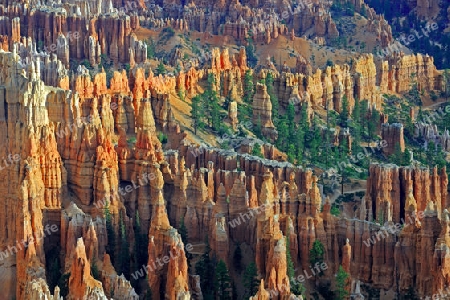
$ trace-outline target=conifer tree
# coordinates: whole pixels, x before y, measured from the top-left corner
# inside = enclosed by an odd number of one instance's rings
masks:
[[[253,34],[250,30],[249,34],[249,38],[247,38],[247,46],[244,48],[246,48],[247,62],[250,67],[253,68],[257,65],[258,59],[255,54],[255,49],[253,40],[252,38]]]
[[[356,97],[355,102],[355,104],[352,115],[352,134],[353,140],[352,147],[354,151],[352,151],[356,153],[360,152],[361,134],[361,127],[360,123],[361,113],[361,106],[360,102]]]
[[[239,243],[236,243],[236,247],[233,256],[233,262],[235,270],[240,273],[241,272],[242,264],[242,252]]]
[[[109,208],[109,203],[108,200],[104,209],[104,212],[106,224],[108,242],[106,247],[106,251],[110,256],[111,263],[114,265],[115,259],[115,251],[116,235],[112,222],[112,217]]]
[[[206,235],[205,247],[205,251],[198,262],[196,263],[195,268],[196,272],[200,277],[200,284],[204,298],[205,300],[214,298],[214,281],[211,279],[214,278],[215,268],[212,258],[210,256],[211,249],[209,243],[208,238]]]
[[[255,135],[259,138],[262,138],[263,137],[262,132],[262,124],[260,115],[258,115],[258,117],[257,121],[256,126],[255,126],[253,131]]]
[[[278,129],[278,137],[276,143],[277,147],[283,151],[287,151],[288,147],[289,137],[289,130],[286,119],[285,117],[282,117],[278,124],[277,131]]]
[[[127,235],[125,226],[122,214],[120,214],[120,232],[121,240],[120,257],[120,261],[119,272],[117,273],[122,273],[128,280],[130,277],[130,261],[129,244],[127,240]]]
[[[204,109],[202,100],[200,96],[196,94],[196,96],[192,98],[191,111],[192,120],[193,124],[192,125],[194,129],[194,133],[197,134],[197,129],[204,129],[205,125],[204,120],[205,115],[204,114]]]
[[[349,274],[345,272],[341,264],[336,275],[336,296],[335,296],[337,300],[342,300],[347,299],[349,292],[347,291],[347,287]]]
[[[304,293],[304,289],[303,285],[295,280],[295,269],[290,250],[290,229],[289,226],[285,237],[286,243],[286,253],[287,269],[287,273],[290,283],[291,292],[296,295],[301,295]]]
[[[244,272],[243,281],[245,290],[244,297],[246,300],[250,297],[255,295],[258,290],[259,285],[259,281],[257,277],[257,268],[255,263],[251,262],[246,268]]]
[[[295,119],[295,109],[293,104],[291,103],[290,102],[286,110],[286,116],[288,128],[288,133],[289,131],[288,138],[288,143],[291,144],[295,143],[296,128]]]
[[[156,71],[156,75],[164,75],[166,71],[166,69],[164,64],[161,60],[159,64],[157,67]]]
[[[313,245],[309,252],[309,261],[312,266],[314,266],[316,263],[321,264],[324,262],[324,258],[325,250],[324,245],[320,242],[321,241],[316,239],[313,243]]]
[[[208,124],[215,130],[219,130],[220,126],[220,111],[219,98],[217,93],[215,89],[215,78],[213,74],[208,74],[208,85],[206,91],[202,95],[203,105],[206,110],[206,115],[208,120]]]
[[[231,300],[232,298],[231,280],[225,262],[221,259],[216,266],[215,275],[215,289],[216,299],[225,300]]]
[[[251,104],[253,99],[254,93],[254,86],[252,72],[250,69],[246,71],[244,78],[244,92],[243,101],[248,104]]]
[[[178,230],[184,245],[187,245],[188,241],[188,231],[186,225],[185,227],[184,217],[182,217],[180,221],[180,227]],[[190,263],[193,256],[191,252],[186,251],[186,256],[187,260],[188,268],[190,268]]]
[[[136,209],[135,220],[134,228],[135,236],[135,253],[136,269],[138,269],[143,265],[147,263],[148,258],[147,247],[148,243],[148,239],[147,234],[141,232],[140,218],[138,209],[137,211]]]
[[[368,127],[368,134],[370,139],[372,139],[375,137],[378,124],[380,121],[380,114],[376,109],[372,109],[372,113],[370,118],[368,122],[367,121]]]
[[[342,109],[340,115],[340,126],[343,127],[347,127],[347,123],[349,116],[349,104],[348,99],[346,95],[344,95],[342,99]]]

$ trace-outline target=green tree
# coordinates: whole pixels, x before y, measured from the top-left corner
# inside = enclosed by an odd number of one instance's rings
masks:
[[[324,259],[325,249],[323,245],[320,241],[316,239],[314,242],[312,247],[309,252],[309,259],[310,263],[313,268],[317,265],[319,265],[319,266],[324,263]],[[315,272],[314,277],[316,281],[316,285],[317,283],[317,278],[323,275],[323,271],[324,270],[320,269],[320,272]]]
[[[153,40],[154,39],[151,39],[144,42],[147,44],[147,58],[149,59],[153,59],[155,57],[156,51],[156,46]]]
[[[62,275],[61,270],[61,266],[59,256],[60,251],[61,251],[60,247],[56,247],[47,252],[46,258],[47,278],[47,280],[50,289],[53,290],[58,283],[58,282]]]
[[[353,139],[352,148],[354,153],[357,153],[361,151],[361,147],[360,146],[362,135],[362,131],[360,123],[361,113],[361,105],[359,99],[355,98],[355,103],[352,114],[351,131],[351,132]]]
[[[262,132],[262,124],[260,115],[258,115],[257,123],[256,123],[253,131],[255,135],[259,138],[262,138],[263,137]]]
[[[399,166],[401,166],[405,165],[404,154],[401,150],[400,145],[398,144],[396,144],[394,149],[394,153],[391,156],[391,162]]]
[[[225,262],[222,260],[220,260],[217,265],[215,272],[215,289],[216,299],[222,300],[231,300],[232,298],[231,280]]]
[[[235,270],[240,273],[242,270],[242,252],[239,243],[236,243],[236,247],[233,256],[233,262]]]
[[[60,296],[63,296],[61,297],[66,298],[68,296],[69,292],[69,279],[71,274],[70,272],[61,276],[58,282],[58,285],[60,289]]]
[[[285,117],[282,117],[277,126],[278,133],[278,137],[276,142],[276,146],[283,151],[287,151],[288,147],[289,137],[289,128],[287,124],[287,121]]]
[[[95,279],[100,281],[101,279],[100,272],[95,262],[94,261],[91,265],[91,274],[94,278]]]
[[[201,97],[197,94],[196,96],[192,98],[191,111],[192,120],[193,124],[192,125],[194,129],[194,133],[197,134],[197,129],[204,129],[205,125],[204,120],[204,109]]]
[[[252,155],[257,156],[261,158],[265,158],[264,157],[261,150],[261,145],[257,143],[255,143],[252,149]]]
[[[305,132],[304,132],[302,127],[300,125],[297,129],[296,136],[296,147],[297,155],[296,153],[297,164],[299,164],[302,162],[303,158],[304,149],[305,145]]]
[[[311,266],[315,266],[317,264],[322,264],[324,261],[325,248],[323,244],[318,240],[316,239],[313,243],[312,247],[309,252],[309,261],[311,265]]]
[[[380,114],[376,109],[372,109],[371,115],[369,121],[367,122],[368,126],[368,133],[369,137],[371,140],[375,137],[377,129],[377,127],[380,121]]]
[[[127,240],[127,235],[125,226],[122,213],[121,215],[120,213],[120,234],[121,242],[120,253],[120,257],[119,274],[122,273],[128,280],[130,277],[130,259],[129,244]]]
[[[250,69],[245,72],[244,81],[244,92],[243,101],[248,104],[251,104],[253,100],[254,92],[254,87],[252,71]]]
[[[257,267],[255,263],[251,262],[246,268],[244,272],[243,279],[244,288],[245,288],[244,298],[247,299],[252,296],[255,295],[258,290],[259,285],[259,281],[257,277]]]
[[[312,162],[316,163],[318,162],[318,158],[320,158],[320,152],[319,150],[321,145],[323,144],[322,139],[321,132],[316,120],[315,119],[315,124],[311,135],[310,148],[311,158]]]
[[[188,231],[186,225],[185,227],[184,217],[182,217],[180,221],[180,227],[178,230],[184,245],[187,245],[188,241]],[[188,268],[190,268],[190,263],[193,257],[192,253],[191,253],[187,251],[186,254]]]
[[[293,261],[291,256],[290,245],[290,229],[289,226],[285,237],[286,243],[286,252],[287,270],[287,274],[289,278],[291,290],[292,293],[296,295],[303,295],[304,291],[304,289],[303,285],[295,280],[295,269]]]
[[[411,286],[406,292],[405,294],[400,296],[400,299],[403,300],[418,300],[422,299],[418,297],[413,287]]]
[[[341,127],[347,127],[347,123],[349,116],[349,104],[348,99],[346,95],[344,95],[342,99],[342,107],[341,112],[339,116],[340,124]]]
[[[293,104],[291,103],[289,103],[286,110],[286,117],[287,121],[288,129],[289,134],[288,139],[289,144],[295,143],[296,128],[295,119],[295,109]]]
[[[208,74],[208,83],[206,91],[202,94],[201,98],[202,98],[203,109],[205,109],[205,114],[208,121],[208,125],[212,127],[215,130],[219,130],[221,123],[220,116],[220,112],[219,97],[215,89],[215,85],[216,83],[215,78],[213,74]]]
[[[255,49],[252,37],[252,33],[250,30],[249,34],[249,38],[247,38],[247,46],[245,47],[246,51],[247,58],[247,62],[250,67],[253,68],[257,65],[258,61],[258,59],[255,54]]]
[[[136,270],[140,268],[141,266],[146,264],[148,260],[148,254],[147,250],[148,240],[147,234],[141,232],[141,228],[140,221],[139,212],[140,211],[136,210],[134,227],[135,237],[135,248],[134,252],[135,256],[135,261],[136,263],[135,268]]]
[[[205,247],[205,251],[200,258],[200,260],[196,263],[195,268],[196,272],[200,277],[200,284],[204,298],[205,300],[214,298],[214,281],[210,279],[214,278],[215,268],[213,260],[210,256],[211,249],[209,243],[208,239],[206,236]]]
[[[150,286],[147,290],[145,297],[145,300],[152,300],[152,292],[150,288]]]
[[[294,163],[295,161],[296,155],[297,153],[295,148],[295,144],[289,144],[288,147],[287,153],[287,157],[289,162]]]
[[[156,75],[158,76],[160,75],[164,75],[166,72],[166,68],[163,62],[161,60],[157,67],[156,71]]]
[[[116,235],[112,222],[112,217],[109,208],[109,203],[108,200],[105,206],[104,211],[106,225],[108,242],[106,248],[106,253],[109,254],[111,262],[114,266],[115,258],[115,251]]]
[[[349,294],[347,290],[348,280],[349,274],[345,272],[341,264],[336,275],[336,292],[335,299],[339,300],[343,300],[346,299]]]

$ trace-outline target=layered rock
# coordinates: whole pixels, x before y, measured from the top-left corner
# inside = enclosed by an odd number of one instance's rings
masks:
[[[85,297],[92,297],[92,299],[98,299],[105,300],[107,299],[103,292],[102,286],[101,282],[98,281],[93,278],[90,273],[90,264],[86,256],[85,246],[81,237],[77,242],[73,256],[73,261],[72,266],[70,272],[69,285],[68,283],[69,291],[69,299],[81,299]]]
[[[419,138],[423,138],[426,142],[428,148],[428,144],[432,143],[436,146],[440,146],[442,150],[449,152],[450,150],[450,134],[448,130],[442,133],[440,133],[436,125],[434,125],[427,123],[419,122],[414,123],[414,137]]]
[[[383,153],[390,155],[394,153],[398,150],[401,152],[405,152],[405,145],[403,129],[403,125],[398,123],[390,124],[382,124],[381,129],[381,136],[383,140],[387,143],[386,147],[383,147]]]
[[[255,126],[259,126],[264,136],[268,138],[273,141],[277,139],[278,134],[272,121],[272,105],[269,94],[267,92],[267,86],[263,84],[258,83],[256,87],[256,92],[253,99],[253,116],[252,121]]]

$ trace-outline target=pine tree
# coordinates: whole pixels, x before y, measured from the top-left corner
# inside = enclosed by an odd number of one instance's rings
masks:
[[[251,104],[253,99],[254,93],[254,87],[252,71],[250,69],[246,71],[244,78],[244,92],[243,101],[248,104]]]
[[[342,266],[341,264],[336,275],[336,298],[334,298],[338,300],[342,300],[346,299],[349,293],[347,290],[347,286],[348,282],[347,280],[349,276],[349,274],[345,272],[345,271]]]
[[[179,233],[184,244],[185,245],[187,245],[188,241],[188,232],[186,226],[185,227],[184,217],[182,217],[180,221],[180,227],[178,230]],[[186,256],[187,260],[188,268],[190,268],[190,263],[193,256],[192,253],[188,252],[186,252]]]
[[[264,157],[261,151],[261,145],[257,143],[255,143],[252,149],[252,153],[251,154],[255,156],[257,156],[261,158],[265,158]]]
[[[130,259],[129,244],[127,240],[127,235],[123,218],[122,214],[120,214],[120,232],[121,238],[120,259],[120,263],[119,272],[117,273],[123,273],[128,280],[130,277]]]
[[[376,134],[377,127],[380,121],[380,114],[376,109],[372,109],[372,113],[370,119],[367,123],[368,123],[368,134],[370,139],[373,139]]]
[[[231,286],[231,280],[226,265],[223,260],[220,260],[217,265],[216,267],[215,274],[215,289],[216,299],[225,300],[231,300],[232,291]]]
[[[141,228],[140,221],[139,212],[140,211],[136,210],[135,219],[134,229],[135,235],[135,251],[134,249],[135,257],[135,268],[136,270],[140,268],[141,266],[146,264],[148,260],[147,246],[148,244],[148,238],[147,234],[141,232]]]
[[[301,107],[301,112],[300,123],[300,127],[303,131],[305,133],[309,130],[308,113],[308,106],[307,102],[304,102]]]
[[[106,251],[108,255],[109,254],[111,262],[114,266],[115,258],[115,251],[116,235],[112,222],[112,217],[109,208],[109,203],[108,200],[104,209],[104,212],[106,224],[108,242],[106,247]]]
[[[365,133],[366,127],[363,125],[367,123],[367,127],[369,127],[369,123],[367,119],[369,117],[368,102],[367,100],[364,100],[360,102],[360,118],[358,121],[359,124],[361,124],[361,133],[365,140],[367,140],[366,137],[367,137]]]
[[[194,133],[197,134],[197,129],[204,129],[205,125],[204,120],[204,109],[201,97],[197,94],[196,96],[192,98],[191,110],[191,114],[193,123],[192,125],[194,129]]]
[[[403,166],[405,163],[404,159],[404,155],[402,152],[399,144],[396,144],[395,147],[394,152],[391,156],[391,161],[398,166]]]
[[[290,102],[286,110],[286,116],[288,128],[289,135],[288,136],[288,143],[291,144],[295,142],[296,127],[295,122],[295,109],[293,104],[291,103]]]
[[[295,162],[296,154],[295,144],[289,144],[288,146],[287,157],[289,162],[293,163]]]
[[[259,138],[262,138],[263,137],[262,132],[262,124],[260,115],[258,115],[257,123],[255,124],[256,126],[254,127],[254,131],[253,131],[255,135]]]
[[[322,145],[322,139],[320,130],[316,123],[318,122],[315,119],[315,124],[313,130],[310,145],[311,158],[312,162],[317,163],[318,161],[319,156],[320,152],[319,150],[321,145]]]
[[[145,300],[152,300],[152,292],[150,288],[150,286],[147,290],[145,297]]]
[[[349,104],[348,99],[346,95],[344,95],[342,99],[342,109],[340,115],[340,126],[343,127],[347,127],[347,123],[349,116]]]
[[[320,242],[321,241],[316,239],[313,243],[313,245],[309,252],[309,261],[311,265],[311,266],[315,266],[317,264],[321,264],[324,262],[324,258],[325,250],[324,245]]]
[[[303,161],[303,157],[305,140],[305,133],[300,125],[297,129],[296,136],[296,147],[297,155],[296,153],[297,164],[299,164]]]
[[[60,296],[64,298],[63,299],[69,294],[69,289],[68,284],[69,286],[69,279],[71,274],[70,272],[61,276],[58,282],[58,285],[60,289]]]
[[[259,281],[257,277],[257,268],[255,263],[251,262],[246,268],[244,272],[243,278],[243,282],[245,290],[244,298],[247,299],[252,296],[255,295],[258,290],[259,285]]]
[[[278,129],[278,138],[276,142],[277,147],[283,151],[287,151],[288,147],[289,132],[289,128],[285,117],[282,117],[279,123],[278,124],[277,131]]]
[[[157,67],[156,71],[156,75],[164,75],[166,71],[166,69],[164,64],[161,60],[159,64]]]
[[[219,130],[221,124],[220,115],[220,111],[219,98],[215,89],[215,78],[213,74],[208,74],[208,85],[206,91],[202,95],[203,105],[206,110],[206,116],[208,120],[208,125],[212,127],[215,130]]]
[[[315,240],[312,247],[309,251],[309,264],[310,262],[312,268],[314,268],[317,264],[321,265],[324,262],[325,248],[322,243],[318,240]],[[315,273],[315,278],[317,275],[321,276],[323,275],[321,271],[319,274]]]
[[[196,263],[195,268],[196,272],[200,277],[200,284],[204,298],[205,299],[213,299],[214,291],[214,282],[210,279],[214,278],[215,268],[213,261],[210,256],[211,249],[207,238],[206,236],[205,247],[205,251],[198,262]]]
[[[233,262],[235,270],[240,273],[242,270],[242,252],[239,243],[236,243],[236,247],[233,256]]]
[[[352,134],[353,140],[352,147],[354,152],[356,153],[360,152],[361,148],[360,146],[361,140],[361,127],[360,123],[361,113],[361,106],[360,102],[356,97],[355,101],[355,105],[353,109],[352,118]]]
[[[61,270],[61,266],[59,256],[60,251],[61,251],[60,247],[56,247],[54,248],[48,252],[48,256],[46,257],[47,277],[49,287],[51,290],[55,290],[54,289],[62,275]]]
[[[93,278],[94,276],[94,279],[101,281],[100,271],[99,270],[95,262],[94,261],[91,265],[91,274]]]
[[[296,295],[302,295],[304,292],[304,288],[302,284],[295,281],[295,269],[290,250],[290,230],[289,226],[285,237],[286,243],[286,253],[287,269],[287,273],[290,283],[291,292]]]
[[[245,47],[246,51],[247,58],[247,62],[250,67],[253,68],[257,65],[258,59],[255,55],[255,49],[252,37],[252,33],[250,30],[249,35],[250,36],[247,40],[247,46]]]

